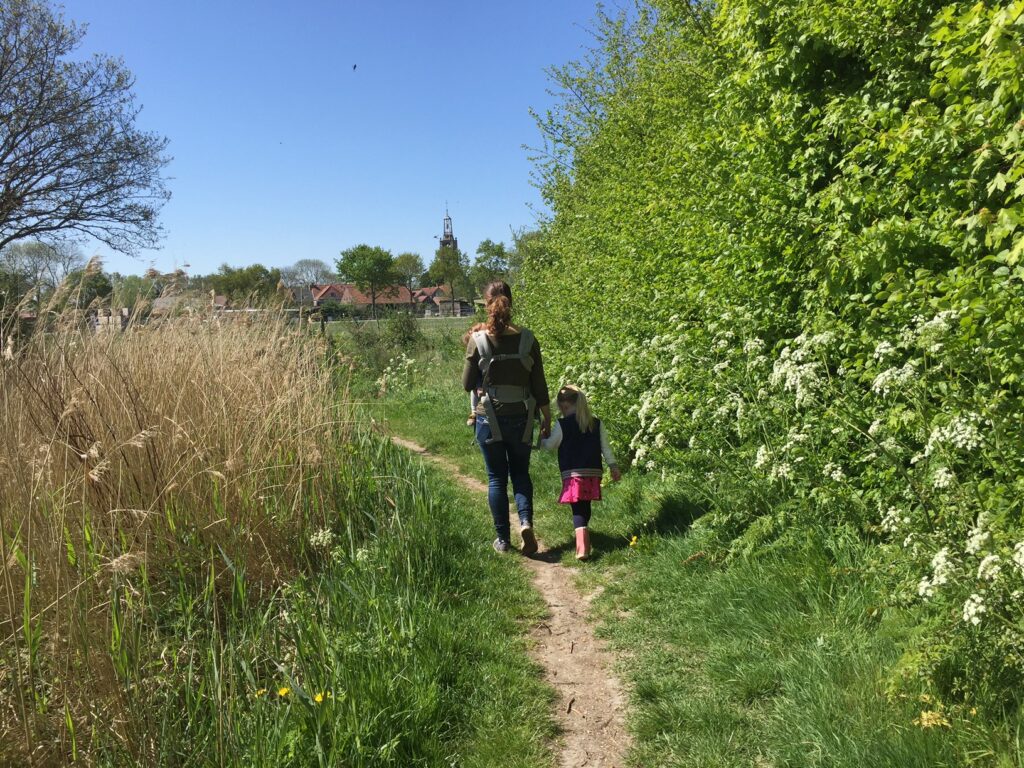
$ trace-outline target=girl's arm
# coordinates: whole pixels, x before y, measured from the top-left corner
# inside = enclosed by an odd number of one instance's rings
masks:
[[[546,438],[541,438],[541,447],[546,450],[557,450],[562,440],[562,431],[559,422],[555,421],[551,428],[550,436]]]
[[[619,468],[608,438],[603,422],[601,422],[599,431],[600,435],[600,441],[602,454],[605,461],[608,465],[612,475],[613,480],[617,482],[621,477],[621,472]]]

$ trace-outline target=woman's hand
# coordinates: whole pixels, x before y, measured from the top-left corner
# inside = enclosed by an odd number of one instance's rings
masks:
[[[610,469],[613,482],[620,482],[622,477],[622,472],[617,466]]]

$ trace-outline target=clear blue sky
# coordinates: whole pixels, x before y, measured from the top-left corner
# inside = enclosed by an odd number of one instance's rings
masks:
[[[447,200],[461,247],[472,255],[481,239],[509,240],[510,228],[532,224],[540,198],[530,183],[530,165],[522,145],[538,145],[538,133],[528,110],[549,105],[545,67],[577,58],[592,40],[588,31],[596,8],[594,0],[522,0],[508,3],[406,0],[253,0],[64,0],[66,17],[89,25],[84,49],[121,56],[137,78],[142,126],[168,136],[174,159],[167,172],[173,197],[161,216],[167,235],[162,248],[131,259],[89,243],[86,255],[101,254],[110,270],[139,273],[153,263],[162,270],[189,263],[191,274],[213,271],[221,263],[284,266],[306,256],[332,262],[340,250],[362,241],[431,258]]]

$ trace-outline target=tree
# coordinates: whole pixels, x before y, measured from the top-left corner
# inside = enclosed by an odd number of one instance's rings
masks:
[[[75,270],[68,274],[65,280],[67,291],[68,304],[79,309],[84,309],[88,308],[98,301],[106,299],[112,294],[113,288],[111,281],[108,275],[102,271],[100,261],[94,258],[83,268]]]
[[[204,290],[212,290],[219,294],[223,294],[233,301],[252,302],[266,301],[276,294],[281,278],[281,272],[278,268],[270,269],[259,263],[240,268],[235,268],[223,263],[217,272],[201,280],[200,284]]]
[[[290,287],[329,283],[336,279],[336,274],[329,264],[319,259],[300,259],[291,266],[281,270],[281,275],[286,285]]]
[[[458,288],[467,278],[469,266],[468,256],[459,249],[446,246],[442,246],[436,251],[434,259],[428,272],[431,281],[443,285],[448,285],[450,293],[452,312],[455,313],[456,297],[456,292]]]
[[[411,293],[417,285],[424,271],[424,265],[422,259],[418,254],[412,253],[402,253],[397,256],[394,261],[394,270],[399,280]]]
[[[118,59],[100,55],[72,58],[84,38],[84,30],[35,0],[6,0],[0,4],[0,249],[17,240],[50,238],[69,233],[91,236],[118,251],[127,252],[157,244],[161,233],[156,218],[168,195],[160,173],[169,161],[164,154],[168,140],[136,128],[139,110],[132,92],[134,78]]]
[[[378,296],[398,279],[394,265],[394,258],[390,252],[378,247],[361,244],[342,252],[337,262],[337,270],[343,280],[353,283],[359,290],[369,294],[371,301],[371,310],[374,318],[377,318],[376,305]]]
[[[132,309],[142,303],[148,302],[159,295],[156,280],[145,276],[131,275],[121,275],[116,273],[110,276],[113,287],[112,304],[115,308],[125,307]]]
[[[55,290],[69,273],[84,266],[84,260],[79,250],[73,243],[61,242],[51,244],[33,240],[13,243],[0,251],[0,269],[9,276],[8,288],[10,292],[8,300],[21,299],[33,293],[36,301]]]
[[[488,238],[480,243],[477,250],[475,262],[470,273],[473,287],[475,291],[480,291],[490,283],[499,280],[505,280],[510,270],[510,255],[503,243],[496,243]]]

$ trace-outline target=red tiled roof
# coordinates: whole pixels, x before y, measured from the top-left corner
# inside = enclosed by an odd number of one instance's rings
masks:
[[[311,288],[314,301],[335,300],[342,304],[371,305],[371,300],[369,295],[358,290],[354,284],[336,284],[312,285]],[[406,286],[386,286],[379,291],[376,298],[376,304],[407,304],[412,302],[412,295]]]

